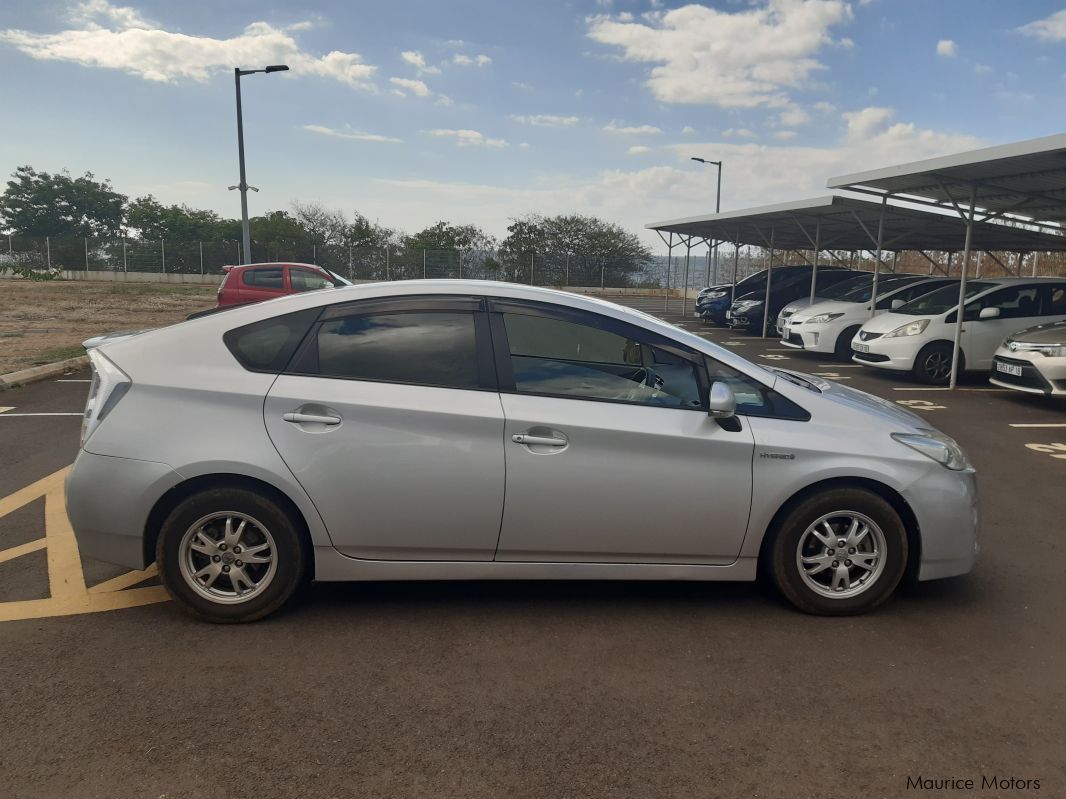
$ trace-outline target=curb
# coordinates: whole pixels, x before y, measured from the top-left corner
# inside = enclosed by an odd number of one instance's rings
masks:
[[[0,376],[0,390],[12,388],[50,378],[88,365],[89,361],[88,356],[80,356],[57,362],[33,367],[6,374]]]

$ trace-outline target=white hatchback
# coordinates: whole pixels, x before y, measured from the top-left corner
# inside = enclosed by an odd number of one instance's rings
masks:
[[[958,286],[949,285],[910,302],[888,313],[873,317],[864,324],[852,342],[853,360],[858,363],[885,369],[910,372],[920,381],[936,385],[948,383],[950,374],[959,292]],[[1005,337],[1021,329],[1066,318],[1066,278],[997,278],[973,280],[967,283],[961,345],[960,370],[990,371],[994,352]]]

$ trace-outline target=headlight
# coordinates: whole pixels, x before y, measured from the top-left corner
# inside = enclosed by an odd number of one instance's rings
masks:
[[[884,338],[912,336],[919,335],[926,329],[929,323],[930,319],[920,319],[900,326],[884,335]]]
[[[1066,344],[1045,344],[1029,342],[1016,341],[1008,338],[1003,344],[1012,352],[1037,352],[1044,356],[1053,357],[1061,357],[1066,355]]]
[[[92,377],[89,394],[84,411],[80,445],[84,445],[101,420],[105,417],[131,386],[131,379],[113,363],[96,349],[90,349],[88,354],[92,368]]]
[[[806,320],[807,323],[819,324],[828,322],[836,319],[842,317],[845,313],[823,313],[815,316],[811,317]]]
[[[1045,346],[1039,349],[1039,352],[1043,355],[1050,357],[1061,357],[1066,355],[1066,345],[1048,345],[1050,346]]]
[[[922,428],[919,433],[891,433],[892,438],[901,443],[919,452],[949,469],[957,471],[971,468],[971,464],[963,450],[954,439],[938,431],[931,429]]]
[[[720,298],[727,295],[727,291],[713,291],[708,293],[701,296],[700,299],[715,299]]]
[[[735,308],[739,310],[746,310],[758,305],[762,302],[760,301],[743,300],[745,301],[739,301],[734,304]]]

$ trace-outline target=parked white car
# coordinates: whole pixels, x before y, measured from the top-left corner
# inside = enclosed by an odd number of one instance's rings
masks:
[[[994,356],[990,382],[996,385],[1030,393],[1066,397],[1066,321],[1060,321],[1029,328],[1010,335],[997,350]]]
[[[804,297],[793,301],[788,304],[779,312],[776,322],[777,334],[783,336],[789,318],[796,312],[807,308],[811,305],[832,300],[840,300],[852,292],[872,284],[873,273],[862,273],[833,285],[822,288],[814,298]]]
[[[825,301],[795,312],[789,318],[782,336],[782,344],[807,351],[834,354],[838,360],[850,360],[852,356],[851,342],[861,327],[870,317],[873,288],[871,283],[853,290],[838,300]],[[877,310],[887,310],[899,307],[916,298],[947,285],[958,284],[958,279],[906,275],[889,277],[879,282]]]
[[[920,381],[932,384],[946,384],[950,376],[954,334],[957,320],[958,286],[949,285],[910,302],[889,313],[876,316],[864,324],[852,342],[855,362],[885,369],[910,372]],[[1066,319],[1066,278],[997,278],[973,280],[967,284],[961,343],[960,370],[989,371],[996,348],[1009,334],[1032,326]]]

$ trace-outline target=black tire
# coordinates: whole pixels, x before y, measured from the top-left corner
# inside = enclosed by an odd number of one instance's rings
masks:
[[[851,362],[853,355],[851,343],[861,327],[860,324],[844,329],[838,337],[834,347],[834,356],[836,360]]]
[[[917,354],[912,370],[912,374],[916,380],[929,385],[948,385],[950,381],[951,362],[953,353],[953,344],[945,341],[929,343]],[[959,373],[963,371],[964,361],[960,350]]]
[[[766,550],[772,578],[780,592],[800,611],[817,615],[853,615],[868,612],[885,602],[894,592],[905,572],[908,556],[908,542],[906,530],[899,516],[889,503],[873,492],[858,488],[843,487],[829,489],[807,497],[790,510],[775,530]],[[874,523],[883,537],[883,554],[873,562],[881,564],[880,569],[865,587],[853,594],[836,597],[819,593],[801,572],[802,567],[798,561],[801,544],[820,543],[807,533],[808,529],[823,516],[834,515],[829,519],[830,529],[844,530],[844,516],[835,516],[846,512],[863,516]],[[861,567],[825,568],[830,574],[820,578],[831,582],[824,590],[832,591],[832,573],[841,568],[856,577],[856,589],[860,587]],[[868,532],[868,542],[859,546],[871,546],[876,537],[875,532]],[[833,558],[835,550],[825,550]]]
[[[215,623],[242,623],[258,620],[276,611],[290,599],[304,581],[310,564],[309,550],[300,524],[272,497],[243,488],[221,487],[202,491],[184,500],[170,513],[160,528],[156,556],[160,577],[168,592],[186,610],[199,619]],[[273,538],[273,546],[267,548],[261,557],[270,556],[275,563],[274,571],[262,588],[246,599],[229,603],[212,599],[194,587],[182,569],[183,541],[197,523],[213,514],[237,514],[250,520],[248,534],[256,546]],[[262,576],[270,567],[235,560],[235,564],[247,569],[250,577],[256,569]],[[235,588],[228,574],[215,578],[220,590]],[[222,537],[223,523],[220,519],[208,523],[209,531]],[[268,531],[265,537],[258,527]],[[206,558],[198,553],[195,558]]]

